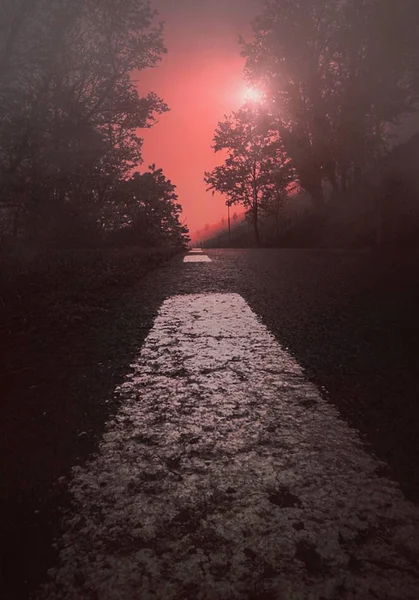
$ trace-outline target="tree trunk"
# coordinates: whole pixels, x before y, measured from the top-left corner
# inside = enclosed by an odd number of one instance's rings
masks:
[[[324,209],[325,201],[323,188],[322,183],[320,177],[318,181],[313,181],[310,186],[310,189],[307,189],[311,196],[318,211],[322,211]]]
[[[327,180],[330,184],[332,189],[332,198],[333,200],[337,199],[340,195],[341,190],[340,190],[336,174],[336,163],[333,161],[329,161],[325,166],[324,170]]]
[[[336,176],[334,172],[331,172],[328,176],[329,183],[331,184],[332,190],[332,197],[335,201],[340,195],[340,191]]]
[[[259,247],[260,245],[260,235],[259,231],[258,212],[258,208],[257,199],[254,203],[253,210],[253,222],[255,238],[256,246]]]

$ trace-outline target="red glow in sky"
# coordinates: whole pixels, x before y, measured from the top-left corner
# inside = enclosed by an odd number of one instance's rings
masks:
[[[246,88],[243,78],[244,59],[240,55],[239,34],[249,38],[251,21],[258,9],[258,0],[176,0],[153,0],[152,5],[159,10],[161,18],[165,23],[165,42],[168,52],[159,66],[141,75],[139,85],[140,92],[155,91],[169,106],[171,111],[161,117],[158,124],[150,130],[144,130],[143,169],[152,163],[162,168],[167,176],[175,184],[183,207],[183,216],[192,233],[206,224],[218,221],[226,214],[225,200],[208,193],[203,179],[204,171],[211,169],[222,160],[211,148],[215,128],[224,115],[238,108],[245,100]]]

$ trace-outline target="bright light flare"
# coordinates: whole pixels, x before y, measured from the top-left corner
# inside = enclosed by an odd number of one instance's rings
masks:
[[[264,96],[261,90],[251,87],[249,87],[245,89],[244,94],[244,101],[254,103],[258,103],[262,102]]]

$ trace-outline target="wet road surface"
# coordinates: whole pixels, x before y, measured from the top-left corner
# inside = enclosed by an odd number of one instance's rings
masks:
[[[146,280],[160,309],[124,383],[115,391],[120,407],[109,421],[96,456],[75,468],[67,480],[75,505],[65,517],[58,545],[61,563],[52,570],[42,594],[43,598],[157,599],[192,598],[213,600],[256,598],[285,600],[356,599],[417,599],[419,587],[419,509],[404,497],[397,483],[390,478],[385,464],[374,456],[344,419],[315,383],[299,363],[276,319],[293,319],[284,310],[288,302],[310,293],[310,265],[303,281],[295,277],[293,290],[280,286],[290,264],[276,274],[277,285],[273,291],[269,276],[261,279],[269,252],[237,261],[238,252],[209,252],[212,263],[201,261],[207,254],[199,252]],[[358,262],[350,261],[343,282],[337,277],[326,304],[322,291],[312,284],[310,297],[311,313],[300,310],[298,324],[309,336],[317,308],[331,304],[330,295],[346,293]],[[338,371],[344,357],[335,350],[330,360]],[[312,353],[325,357],[325,347],[308,342]],[[266,307],[276,297],[283,311],[269,312]],[[324,271],[317,269],[312,276],[321,277]],[[339,273],[340,258],[333,257]]]

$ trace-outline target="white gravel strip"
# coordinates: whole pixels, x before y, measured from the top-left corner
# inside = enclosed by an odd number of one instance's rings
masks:
[[[50,599],[153,600],[195,599],[222,600],[261,598],[283,600],[417,600],[419,596],[419,510],[405,499],[395,483],[380,475],[383,465],[366,453],[355,431],[351,430],[305,377],[299,365],[279,344],[238,294],[177,295],[164,302],[126,382],[117,390],[123,401],[117,415],[109,422],[99,452],[86,466],[75,468],[69,485],[74,498],[74,512],[65,519],[63,537],[58,541],[61,565],[53,572],[43,597]]]

